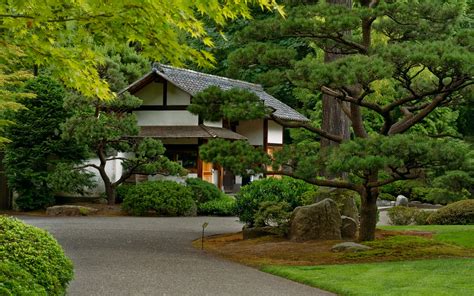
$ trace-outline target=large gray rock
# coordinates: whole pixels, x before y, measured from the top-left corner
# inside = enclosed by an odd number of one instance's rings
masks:
[[[60,205],[56,206],[48,207],[46,211],[47,215],[52,216],[85,216],[96,213],[99,210],[94,208],[89,207],[73,205]]]
[[[352,242],[344,242],[335,245],[330,249],[334,252],[360,252],[369,250],[373,249],[371,247],[359,244]]]
[[[290,221],[289,239],[296,241],[321,240],[336,240],[341,239],[341,217],[336,203],[331,199],[327,198],[315,204],[306,206],[298,207],[293,211]]]
[[[353,218],[345,216],[341,216],[342,223],[341,228],[341,235],[343,239],[355,239],[357,236],[358,228],[358,224]]]
[[[330,198],[335,201],[341,214],[342,215],[353,218],[359,224],[359,212],[356,205],[355,198],[357,198],[358,194],[352,191],[346,189],[332,188],[321,188],[313,195],[313,202],[316,203],[321,201],[327,198]]]
[[[398,195],[396,199],[395,205],[398,206],[408,206],[409,202],[408,198],[402,195]]]

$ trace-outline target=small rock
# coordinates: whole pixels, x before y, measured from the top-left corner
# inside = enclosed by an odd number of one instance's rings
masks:
[[[373,249],[371,247],[356,243],[352,242],[344,242],[335,245],[330,249],[334,252],[360,252],[369,250]]]
[[[341,239],[341,217],[336,202],[329,198],[327,198],[315,204],[299,207],[294,210],[290,219],[290,225],[289,238],[294,241],[323,240],[336,240]]]
[[[98,210],[94,208],[82,206],[70,205],[60,205],[56,206],[48,207],[46,211],[47,215],[52,216],[86,216],[90,214],[96,213]]]
[[[395,205],[398,206],[408,206],[409,200],[408,202],[408,198],[402,195],[398,195],[396,199]]]
[[[358,223],[353,218],[345,216],[341,216],[342,223],[341,230],[341,235],[343,239],[355,239],[357,235],[358,227]]]

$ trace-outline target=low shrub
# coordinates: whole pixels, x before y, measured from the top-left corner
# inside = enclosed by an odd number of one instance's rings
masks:
[[[428,218],[431,216],[432,212],[428,211],[421,210],[417,210],[415,213],[414,217],[414,221],[416,225],[427,225],[428,223]]]
[[[196,214],[196,205],[194,201],[191,189],[174,181],[148,181],[134,185],[126,190],[125,196],[122,205],[122,209],[134,216],[141,216],[147,214],[153,214],[165,216],[191,216]]]
[[[40,285],[36,282],[35,277],[17,265],[9,261],[0,262],[0,295],[4,296],[25,295],[34,295],[38,296],[47,295],[46,291],[43,286]]]
[[[262,202],[259,209],[255,215],[255,226],[260,227],[268,226],[272,226],[276,227],[273,231],[280,235],[286,235],[289,230],[289,222],[292,212],[290,205],[286,202],[277,202],[270,201],[266,202]]]
[[[129,190],[135,186],[134,184],[122,184],[116,188],[116,203],[122,203]],[[103,197],[106,198],[106,196]]]
[[[440,209],[432,214],[428,219],[428,224],[453,225],[461,225],[474,224],[474,200],[470,199],[471,200],[464,200],[452,203]]]
[[[62,249],[55,239],[46,231],[30,225],[28,225],[19,220],[3,216],[0,216],[0,259],[11,263],[33,276],[37,284],[42,286],[48,295],[64,295],[68,284],[73,279],[73,268],[72,261],[66,257]],[[28,276],[17,268],[11,266],[2,268],[12,268],[12,273],[18,273],[20,278],[23,278],[28,281]],[[5,273],[4,277],[8,277],[10,273]]]
[[[360,213],[361,200],[360,195],[356,192],[350,190],[344,189],[336,189],[320,188],[316,191],[308,191],[303,194],[303,200],[305,205],[312,204],[323,200],[326,198],[330,198],[335,201],[338,206],[339,210],[341,213],[345,212],[344,209],[347,205],[352,203],[351,201],[349,204],[348,199],[353,200],[354,204]]]
[[[391,221],[391,224],[396,225],[408,225],[413,223],[415,215],[416,209],[402,206],[397,206],[390,208],[388,211],[388,215]]]
[[[316,187],[303,181],[285,177],[281,179],[273,178],[268,178],[255,181],[243,187],[236,197],[236,213],[241,221],[245,223],[249,226],[254,226],[255,222],[255,214],[260,210],[262,202],[285,202],[289,204],[289,213],[298,206],[304,205],[304,201],[303,194],[308,191],[314,191]]]
[[[198,204],[198,214],[203,215],[229,216],[235,215],[235,210],[236,202],[234,198],[228,196],[223,194],[220,198],[215,199],[202,203]]]
[[[192,190],[194,199],[197,204],[204,203],[213,200],[221,198],[223,194],[216,186],[208,182],[198,178],[187,178],[186,181],[186,185]]]

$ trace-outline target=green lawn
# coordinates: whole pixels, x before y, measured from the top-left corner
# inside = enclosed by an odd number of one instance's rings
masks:
[[[421,226],[411,225],[409,226],[384,226],[379,228],[387,230],[395,230],[399,231],[408,230],[424,231],[435,232],[434,239],[438,241],[458,245],[467,248],[474,248],[474,225],[431,225]]]
[[[474,295],[474,258],[449,258],[447,259],[439,259],[355,264],[308,266],[268,266],[263,268],[264,271],[293,280],[343,295]],[[425,238],[409,236],[397,236],[382,240],[369,243],[374,249],[370,251],[359,253],[347,253],[346,256],[376,256],[380,253],[386,253],[402,251],[404,254],[397,254],[396,258],[402,258],[405,253],[410,257],[410,252],[421,247],[427,247],[426,254],[433,248],[438,254],[444,248],[450,248],[448,244],[459,246],[454,248],[470,254],[469,249],[474,249],[474,225],[431,225],[427,226],[385,226],[380,228],[387,230],[435,232],[433,238],[435,242]]]
[[[408,261],[358,264],[299,267],[283,266],[270,266],[263,268],[264,271],[296,281],[343,295],[453,295],[474,295],[474,259],[436,259],[434,260]]]

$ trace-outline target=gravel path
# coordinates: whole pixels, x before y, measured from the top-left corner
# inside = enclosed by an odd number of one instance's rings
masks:
[[[122,217],[77,217],[71,218],[21,217],[26,222],[50,231],[57,239],[75,264],[75,279],[70,285],[68,295],[260,295],[332,295],[332,294],[265,273],[258,270],[223,260],[194,249],[191,245],[191,241],[199,237],[202,223],[209,222],[206,234],[231,232],[241,230],[241,225],[233,218],[198,217],[188,218],[144,218]]]

